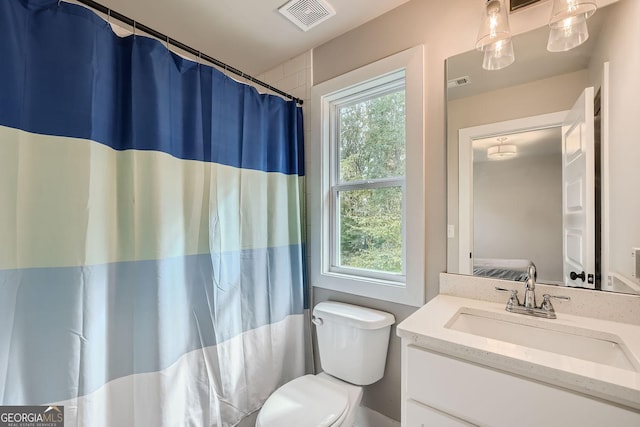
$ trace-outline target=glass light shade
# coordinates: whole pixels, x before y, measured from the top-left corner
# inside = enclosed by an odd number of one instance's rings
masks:
[[[595,0],[554,0],[551,16],[549,22],[549,24],[552,29],[566,26],[563,21],[569,18],[575,18],[579,20],[586,20],[596,11],[597,7]]]
[[[482,67],[486,70],[498,70],[506,67],[512,64],[515,60],[512,39],[507,39],[498,41],[491,45],[485,47]]]
[[[483,50],[488,46],[490,46],[499,41],[503,40],[510,39],[511,33],[509,25],[507,9],[503,0],[488,0],[485,6],[485,11],[481,25],[478,34],[476,44],[476,49]]]
[[[517,147],[514,145],[497,145],[488,148],[487,155],[489,159],[497,160],[501,160],[515,157],[517,154]]]
[[[561,52],[570,50],[584,43],[589,37],[588,29],[586,19],[582,18],[568,18],[562,21],[563,25],[556,27],[551,27],[548,41],[547,50],[551,52]]]

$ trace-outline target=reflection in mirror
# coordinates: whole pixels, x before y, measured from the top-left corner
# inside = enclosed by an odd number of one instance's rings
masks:
[[[598,10],[589,21],[590,40],[569,52],[547,53],[548,26],[513,37],[517,60],[510,67],[497,71],[482,71],[482,52],[472,51],[447,59],[448,203],[448,272],[522,280],[527,264],[534,263],[538,269],[538,282],[640,294],[640,198],[636,196],[640,177],[640,145],[638,137],[640,131],[640,57],[640,29],[634,17],[640,16],[640,1],[621,0]]]
[[[524,281],[528,265],[535,262],[539,282],[550,283],[562,283],[562,201],[561,128],[556,127],[536,129],[495,137],[480,138],[472,140],[473,160],[472,198],[473,226],[473,274],[477,275]],[[499,158],[494,154],[503,154]]]

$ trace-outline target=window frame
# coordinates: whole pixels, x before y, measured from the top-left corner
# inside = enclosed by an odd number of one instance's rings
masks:
[[[424,269],[425,259],[424,132],[424,101],[423,46],[416,46],[312,87],[311,137],[308,151],[309,215],[309,258],[311,286],[359,295],[414,306],[423,306],[425,297]],[[385,178],[374,184],[368,181],[337,185],[339,177],[339,161],[334,156],[336,167],[332,168],[332,156],[338,155],[336,145],[331,144],[331,134],[335,137],[337,132],[336,105],[345,105],[347,101],[357,99],[359,94],[377,88],[383,93],[384,86],[396,81],[400,73],[404,73],[406,138],[405,143],[405,179]],[[351,189],[354,184],[392,187],[391,182],[401,182],[403,191],[403,274],[399,274],[333,266],[338,248],[332,244],[332,238],[337,236],[339,227],[332,218],[337,217],[337,191]]]

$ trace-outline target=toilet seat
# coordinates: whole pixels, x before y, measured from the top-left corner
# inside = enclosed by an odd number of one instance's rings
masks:
[[[256,426],[263,427],[280,427],[285,426],[308,427],[330,427],[340,425],[345,418],[349,408],[349,397],[347,391],[321,377],[310,375],[305,375],[289,382],[281,387],[268,398],[259,414]]]

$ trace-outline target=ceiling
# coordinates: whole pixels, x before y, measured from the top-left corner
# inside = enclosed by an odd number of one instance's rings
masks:
[[[320,45],[408,1],[409,0],[327,0],[337,14],[305,33],[281,15],[277,9],[289,0],[96,0],[101,4],[135,20],[193,48],[254,76],[270,69],[312,48]]]
[[[499,135],[507,138],[502,143],[517,146],[518,154],[517,158],[533,156],[544,156],[552,154],[561,154],[561,145],[562,136],[560,127],[553,127],[549,128],[539,129],[504,135]],[[487,149],[492,146],[501,144],[496,135],[492,137],[473,140],[472,144],[473,150],[473,162],[480,162],[488,161],[487,154]]]

